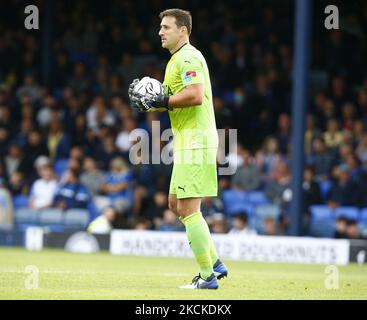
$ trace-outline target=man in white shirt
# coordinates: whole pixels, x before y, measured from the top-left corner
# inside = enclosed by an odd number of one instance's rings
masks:
[[[56,179],[51,165],[49,164],[44,164],[37,169],[41,178],[34,182],[31,188],[29,204],[30,208],[38,210],[50,207],[52,205],[54,196],[57,190],[58,184]]]

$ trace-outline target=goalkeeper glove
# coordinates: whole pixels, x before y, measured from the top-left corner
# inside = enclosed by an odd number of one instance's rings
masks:
[[[149,96],[144,96],[140,98],[141,103],[145,110],[143,111],[148,112],[161,111],[165,111],[169,110],[168,101],[169,103],[169,96],[163,93],[164,92],[162,89],[162,93],[159,94],[155,96],[147,95]]]
[[[139,83],[139,79],[137,78],[133,80],[133,82],[129,85],[128,94],[129,98],[131,107],[135,109],[136,109],[141,112],[139,103],[139,99],[134,95],[134,90],[135,86]]]
[[[159,94],[155,96],[150,95],[144,96],[139,93],[132,91],[130,100],[131,102],[132,107],[136,109],[141,112],[154,112],[158,111],[160,112],[169,110],[168,102],[169,100],[169,96],[163,93]]]

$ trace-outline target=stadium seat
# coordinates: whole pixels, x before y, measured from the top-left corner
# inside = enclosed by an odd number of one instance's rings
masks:
[[[40,211],[39,216],[39,223],[43,225],[56,225],[63,224],[63,211],[60,209],[53,208],[50,208]]]
[[[64,224],[66,229],[86,229],[90,219],[89,212],[88,210],[84,209],[70,209],[65,212]]]
[[[265,192],[259,191],[252,191],[254,192],[250,192],[246,195],[248,195],[248,199],[251,204],[255,205],[255,206],[264,204],[268,204],[269,202],[267,198],[264,193]]]
[[[38,214],[40,214],[32,209],[26,208],[17,208],[14,213],[15,223],[18,224],[33,224],[37,223],[38,219]]]
[[[255,209],[255,214],[256,216],[261,218],[262,219],[266,219],[264,218],[270,217],[274,218],[276,220],[278,219],[281,212],[280,208],[278,205],[270,204],[264,204],[257,206]]]
[[[359,218],[360,222],[365,223],[367,224],[367,208],[363,208],[360,212]]]
[[[310,210],[312,219],[317,220],[329,220],[333,219],[332,212],[332,211],[328,206],[324,205],[314,205],[310,207]]]
[[[228,217],[229,216],[232,216],[236,214],[236,213],[243,212],[243,211],[247,213],[249,215],[247,216],[252,216],[254,213],[254,206],[252,205],[248,202],[242,202],[244,203],[239,203],[236,205],[231,206],[227,212]]]
[[[354,220],[358,220],[359,216],[359,209],[356,207],[352,207],[348,206],[350,207],[339,207],[335,209],[334,214],[335,212],[335,217],[337,218],[341,216],[345,216],[346,218]]]
[[[13,199],[13,203],[14,209],[24,208],[28,208],[29,202],[29,196],[25,195],[18,195],[20,196],[15,196]]]
[[[246,193],[247,192],[235,190],[226,190],[225,192],[224,190],[222,197],[226,214],[228,215],[232,215],[236,213],[237,212],[245,210],[246,211],[250,214],[252,213],[252,206],[248,201],[248,199]],[[248,211],[250,210],[251,212]]]
[[[322,237],[333,238],[335,231],[335,217],[333,214],[333,210],[327,206],[323,205],[315,205],[310,207],[311,216],[310,231],[311,236],[318,237]]]

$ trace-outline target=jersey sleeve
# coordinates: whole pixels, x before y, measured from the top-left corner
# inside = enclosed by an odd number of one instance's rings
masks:
[[[179,66],[180,76],[184,87],[185,86],[191,85],[193,84],[204,83],[204,78],[203,67],[201,62],[198,58],[193,55],[188,54],[190,55],[184,55],[180,57]]]

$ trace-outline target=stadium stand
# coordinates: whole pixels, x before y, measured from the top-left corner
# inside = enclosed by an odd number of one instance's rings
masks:
[[[55,230],[86,229],[87,224],[103,213],[98,199],[109,194],[100,182],[84,188],[94,191],[85,210],[64,210],[53,202],[45,208],[34,210],[29,206],[32,187],[39,176],[36,160],[43,156],[53,165],[53,177],[60,187],[65,181],[67,170],[73,170],[79,176],[86,172],[84,160],[89,157],[96,161],[98,172],[106,182],[115,179],[109,165],[116,159],[123,159],[128,165],[128,190],[116,195],[120,218],[129,220],[125,227],[134,228],[142,218],[148,219],[147,228],[158,229],[157,218],[162,218],[161,211],[154,209],[154,195],[159,192],[168,193],[170,166],[151,164],[141,167],[130,164],[128,153],[131,143],[127,138],[134,127],[145,129],[151,134],[152,120],[161,120],[161,131],[169,125],[166,114],[135,114],[127,103],[127,88],[133,78],[147,76],[162,80],[164,63],[170,58],[160,47],[157,24],[158,18],[153,4],[142,1],[79,2],[57,1],[53,46],[51,81],[45,83],[41,70],[44,51],[40,32],[29,32],[23,28],[22,16],[5,8],[0,15],[0,177],[13,197],[15,226],[21,229],[28,225],[45,225]],[[238,190],[231,183],[232,176],[219,176],[219,195],[224,204],[223,213],[230,224],[234,215],[240,211],[249,213],[249,224],[261,233],[264,218],[275,218],[278,234],[288,234],[289,185],[291,178],[286,170],[291,162],[290,151],[291,122],[290,117],[293,37],[290,20],[293,15],[292,1],[274,2],[269,1],[241,3],[241,10],[236,10],[240,2],[235,0],[209,6],[206,1],[186,1],[185,5],[193,10],[193,42],[207,57],[212,79],[217,128],[238,128],[239,149],[235,155],[224,152],[247,177],[258,177],[261,181],[254,184],[255,191]],[[310,93],[307,126],[305,134],[305,164],[315,172],[303,184],[306,202],[303,216],[309,216],[309,236],[333,237],[336,218],[342,216],[357,220],[362,231],[367,226],[367,99],[367,26],[361,14],[351,11],[342,30],[326,31],[314,18]],[[251,166],[243,163],[244,148],[248,152],[247,161]],[[180,5],[181,1],[172,1],[169,6]],[[129,206],[120,202],[128,199]],[[346,13],[349,4],[344,2]],[[15,7],[18,1],[11,0]]]

